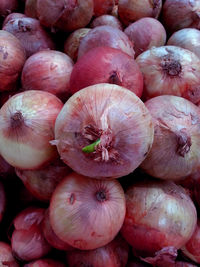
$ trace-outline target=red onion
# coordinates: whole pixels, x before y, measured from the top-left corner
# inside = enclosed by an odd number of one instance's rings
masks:
[[[169,95],[162,95],[148,100],[145,104],[153,118],[154,127],[155,129],[153,145],[146,159],[142,163],[141,167],[152,176],[164,179],[172,179],[177,180],[194,172],[199,165],[200,157],[200,130],[199,126],[200,120],[200,109],[195,105],[189,101],[183,98]]]
[[[193,203],[182,187],[178,186],[174,183],[169,181],[153,180],[147,179],[146,181],[138,182],[130,186],[126,193],[126,215],[121,231],[122,235],[132,247],[135,255],[144,257],[153,256],[157,252],[164,248],[171,246],[177,249],[181,248],[191,237],[195,229],[197,221],[197,214],[196,209]]]
[[[5,18],[3,22],[2,28],[3,27],[4,27],[5,24],[8,23],[9,20],[12,20],[18,18],[24,18],[27,16],[25,14],[21,13],[13,12],[15,13],[11,13],[7,16]]]
[[[45,239],[42,232],[41,227],[41,223],[44,217],[44,209],[40,208],[36,208],[30,207],[20,212],[14,220],[14,225],[15,229],[12,235],[11,243],[12,249],[14,255],[21,260],[28,261],[34,260],[44,256],[49,252],[51,248]]]
[[[106,15],[102,15],[98,17],[93,20],[90,26],[92,27],[90,28],[93,28],[99,26],[106,25],[114,27],[120,29],[118,30],[123,30],[122,24],[118,18],[114,16],[105,14]]]
[[[81,41],[87,34],[91,29],[89,28],[81,28],[74,31],[69,35],[65,41],[64,46],[64,52],[69,56],[70,56],[73,61],[76,62],[77,60],[79,46]]]
[[[94,7],[93,0],[64,0],[66,1],[60,0],[53,0],[37,0],[37,11],[38,17],[41,23],[45,26],[54,30],[58,30],[70,32],[88,25],[93,15],[93,11]]]
[[[25,10],[24,12],[27,17],[36,18],[37,18],[37,0],[26,0],[25,5]]]
[[[108,266],[117,267],[125,267],[127,262],[128,258],[129,247],[126,241],[119,235],[116,238],[106,245],[102,247],[98,248],[94,250],[75,250],[68,252],[67,253],[67,262],[69,267],[80,266],[85,266],[100,267],[105,266],[110,267]]]
[[[145,17],[146,18],[142,18],[135,22],[130,24],[124,31],[132,42],[133,44],[134,49],[135,53],[135,57],[139,56],[138,55],[154,46],[157,47],[165,45],[166,39],[166,33],[165,29],[161,23],[156,19],[155,18]]]
[[[55,47],[54,42],[53,42],[51,37],[47,31],[41,26],[39,20],[33,18],[25,17],[23,18],[17,18],[10,20],[5,24],[4,25],[2,29],[11,33],[19,39],[26,52],[27,57],[28,57],[37,52],[41,50],[48,49],[54,49]]]
[[[94,4],[94,16],[99,16],[110,13],[112,12],[115,2],[114,0],[93,0]]]
[[[86,176],[98,178],[114,178],[123,176],[128,174],[137,168],[147,155],[151,147],[153,140],[153,127],[151,117],[143,102],[133,93],[121,86],[108,84],[97,84],[83,89],[73,95],[66,103],[56,119],[55,130],[55,141],[51,143],[56,145],[62,160],[75,171]]]
[[[49,141],[54,138],[54,126],[56,118],[63,105],[61,101],[57,97],[50,93],[36,90],[31,90],[14,95],[1,107],[0,112],[0,152],[3,158],[12,166],[23,169],[33,169],[40,168],[57,156],[57,152],[55,148],[50,145]]]
[[[28,58],[24,65],[22,72],[21,81],[22,86],[24,90],[40,90],[49,92],[55,95],[65,102],[69,96],[69,85],[70,77],[73,67],[73,62],[71,58],[65,54],[59,51],[51,50],[44,50],[34,54]]]
[[[115,84],[119,85],[128,89],[134,93],[139,97],[141,97],[143,89],[143,79],[142,74],[134,58],[123,52],[118,49],[113,48],[109,47],[97,47],[92,49],[82,56],[75,65],[72,71],[70,79],[70,89],[72,94],[90,85],[94,85],[100,83],[106,83]]]
[[[105,26],[99,26],[92,29],[82,40],[79,46],[78,55],[78,59],[91,49],[96,47],[103,46],[107,46],[122,50],[124,52],[133,57],[134,57],[134,53],[133,46],[127,35],[122,31],[116,28],[111,27],[113,26],[103,25]]]
[[[0,154],[0,178],[7,178],[8,176],[12,176],[14,173],[14,169],[10,164],[6,162],[2,156]]]
[[[118,233],[123,223],[126,209],[125,202],[124,192],[120,184],[117,180],[100,180],[82,176],[76,173],[72,173],[62,180],[56,188],[51,198],[49,214],[52,228],[55,233],[60,239],[74,247],[83,250],[89,250],[101,247],[111,242]]]
[[[6,196],[3,184],[0,182],[0,222],[2,221],[5,210],[6,204]]]
[[[119,0],[118,3],[118,12],[120,20],[127,26],[131,23],[141,18],[146,17],[151,17],[158,18],[162,8],[162,0],[151,0],[153,1],[145,0],[139,0],[141,1],[135,0]]]
[[[54,266],[59,267],[66,267],[66,265],[65,264],[55,260],[51,259],[39,259],[41,260],[37,260],[33,262],[25,264],[24,267],[56,267]]]
[[[5,17],[12,12],[16,10],[17,10],[18,6],[18,0],[1,0],[0,3],[0,15],[1,17]]]
[[[193,52],[199,57],[200,57],[200,31],[196,29],[190,28],[184,28],[186,29],[182,29],[172,34],[167,43],[167,45],[172,45],[181,47],[189,50]]]
[[[2,267],[6,266],[11,267],[19,267],[19,265],[15,259],[14,258],[12,254],[12,251],[10,245],[6,243],[1,241],[0,244],[0,264]]]
[[[138,56],[136,60],[143,74],[144,80],[144,98],[147,99],[160,95],[172,95],[181,96],[187,99],[196,104],[200,101],[200,60],[197,55],[190,51],[189,50],[174,46],[163,46],[159,47],[153,48],[144,52]]]
[[[26,58],[25,56],[25,52],[22,46],[19,41],[15,36],[10,33],[6,31],[0,30],[0,64],[1,68],[0,77],[1,82],[0,85],[0,92],[4,91],[8,91],[15,90],[17,86],[18,79],[21,73]]]
[[[200,263],[200,219],[198,219],[196,228],[192,235],[190,239],[181,249],[181,250],[188,258],[197,263]]]
[[[164,24],[165,27],[169,33],[172,33],[176,31],[181,29],[190,27],[191,28],[195,28],[200,29],[200,19],[199,15],[200,9],[200,5],[199,1],[193,0],[166,0],[164,4],[163,3],[162,16],[162,20]]]

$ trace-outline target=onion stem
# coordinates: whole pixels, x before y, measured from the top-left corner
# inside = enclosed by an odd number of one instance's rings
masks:
[[[82,151],[86,153],[90,153],[95,151],[95,147],[100,143],[100,139],[97,139],[95,142],[82,148]]]

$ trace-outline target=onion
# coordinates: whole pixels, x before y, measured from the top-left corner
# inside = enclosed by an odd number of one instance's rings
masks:
[[[81,28],[72,32],[67,38],[64,43],[64,52],[69,56],[70,56],[73,61],[76,62],[77,60],[79,46],[81,41],[87,34],[91,29],[89,28]]]
[[[152,116],[155,130],[153,145],[145,160],[142,162],[141,167],[152,176],[164,179],[172,179],[177,180],[194,172],[199,165],[200,157],[200,130],[199,126],[200,120],[200,109],[195,105],[186,99],[179,97],[167,95],[162,95],[148,100],[145,104]]]
[[[127,262],[128,258],[129,247],[126,241],[119,235],[116,238],[106,245],[102,247],[98,248],[94,250],[75,250],[68,252],[67,253],[67,262],[69,267],[80,266],[87,266],[100,267],[104,266],[121,267],[125,267]]]
[[[142,74],[138,66],[133,57],[132,57],[118,49],[113,48],[109,47],[97,47],[92,49],[82,56],[75,65],[72,71],[70,79],[70,89],[72,94],[90,85],[94,85],[100,83],[106,83],[115,84],[119,85],[128,89],[134,93],[139,97],[141,97],[143,89],[143,79]]]
[[[6,266],[13,267],[19,267],[19,265],[15,259],[14,258],[12,254],[12,251],[10,245],[6,243],[1,241],[0,244],[0,264],[2,267]]]
[[[193,52],[199,57],[200,57],[200,31],[196,29],[190,28],[184,28],[186,29],[182,29],[172,34],[167,43],[167,45],[172,45],[181,47],[189,50]]]
[[[94,16],[100,16],[106,14],[111,13],[113,9],[115,3],[114,0],[93,0],[94,4]]]
[[[8,163],[4,160],[4,159],[0,154],[0,178],[7,178],[8,176],[12,176],[15,172],[14,173],[14,168]]]
[[[135,255],[145,257],[154,256],[156,252],[157,252],[164,248],[171,246],[177,249],[181,248],[191,237],[195,229],[197,222],[197,213],[194,204],[181,186],[177,186],[175,183],[168,181],[146,179],[145,181],[135,183],[129,187],[125,194],[126,196],[126,215],[121,231],[122,235],[132,247]]]
[[[200,9],[200,5],[199,1],[193,0],[166,0],[163,6],[162,13],[162,20],[164,24],[165,27],[169,33],[172,33],[176,31],[181,29],[190,27],[191,28],[195,28],[200,29],[200,19],[199,15]]]
[[[42,25],[43,25],[54,30],[58,30],[70,32],[88,25],[93,15],[93,11],[94,7],[93,0],[64,0],[66,1],[60,0],[46,0],[37,0],[37,11],[38,17]]]
[[[127,35],[122,31],[118,29],[111,26],[105,25],[103,26],[99,26],[92,29],[82,40],[79,46],[78,55],[78,59],[91,49],[96,47],[103,46],[108,46],[114,48],[119,49],[131,56],[134,57],[134,53],[133,46]]]
[[[192,235],[190,239],[181,249],[181,250],[188,258],[197,263],[200,263],[200,219],[198,219],[196,228]]]
[[[66,103],[56,119],[55,130],[55,140],[51,143],[56,145],[62,160],[75,171],[86,176],[98,178],[114,178],[123,176],[128,174],[137,168],[147,155],[151,147],[153,140],[153,129],[151,117],[143,102],[133,93],[121,86],[108,84],[97,84],[83,89],[73,95]]]
[[[165,29],[161,23],[156,19],[154,18],[147,17],[139,19],[135,22],[130,24],[124,31],[132,42],[133,44],[134,49],[135,53],[135,57],[139,56],[138,55],[154,46],[157,47],[165,45],[166,39],[166,33]]]
[[[41,223],[44,217],[44,209],[31,207],[22,211],[18,214],[14,220],[14,225],[15,229],[12,235],[11,244],[13,253],[19,260],[29,261],[37,259],[46,255],[51,249],[50,245],[48,244],[43,235],[41,228]]]
[[[120,29],[118,30],[123,30],[122,24],[118,18],[114,16],[105,14],[106,15],[102,15],[98,17],[93,20],[90,26],[92,27],[90,28],[93,28],[99,26],[106,25],[114,27]]]
[[[17,18],[10,20],[5,24],[4,25],[2,29],[11,33],[19,39],[26,52],[26,56],[28,57],[37,52],[41,50],[48,49],[54,49],[55,47],[54,42],[53,42],[51,37],[47,31],[41,26],[39,20],[33,18],[25,17],[23,18]]]
[[[37,18],[37,0],[26,0],[25,5],[25,10],[24,12],[27,17],[36,18]]]
[[[30,263],[25,264],[24,267],[56,267],[54,266],[59,267],[66,267],[66,265],[65,264],[55,260],[51,259],[39,259],[41,260],[37,260]]]
[[[40,168],[58,155],[55,148],[50,145],[49,141],[54,138],[54,126],[56,118],[63,105],[61,101],[57,97],[50,93],[36,90],[31,90],[14,95],[1,107],[0,112],[0,152],[3,158],[12,166],[23,169],[33,169]]]
[[[83,250],[89,250],[101,247],[111,242],[118,233],[123,223],[126,209],[125,202],[124,192],[120,184],[117,180],[102,180],[87,178],[76,173],[72,173],[62,180],[56,188],[51,199],[49,213],[51,226],[56,235],[65,242],[76,248]]]
[[[153,1],[145,0],[139,0],[141,1],[135,0],[119,0],[118,3],[118,12],[120,20],[127,26],[131,23],[141,18],[146,17],[151,17],[158,18],[162,8],[162,0],[151,0]]]
[[[0,64],[1,68],[0,77],[1,82],[0,85],[0,92],[4,91],[8,91],[15,90],[17,86],[18,79],[21,73],[26,58],[25,56],[25,52],[22,46],[17,38],[13,35],[12,34],[2,30],[0,30]]]
[[[12,12],[16,10],[17,10],[18,6],[18,0],[1,0],[0,3],[0,15],[1,17],[5,17]]]
[[[22,18],[26,17],[26,15],[22,13],[21,13],[13,12],[15,13],[11,13],[7,16],[5,18],[3,22],[2,28],[6,23],[8,23],[9,20],[12,20],[18,18]]]
[[[144,99],[148,99],[160,95],[172,95],[181,96],[187,99],[196,104],[200,101],[200,60],[197,55],[190,51],[189,50],[174,46],[163,46],[159,47],[153,48],[144,52],[138,56],[136,60],[143,74],[144,80]]]
[[[24,65],[22,72],[21,79],[21,83],[24,90],[40,90],[49,92],[55,95],[65,102],[69,96],[69,83],[70,77],[73,67],[73,62],[70,57],[63,53],[59,51],[51,50],[44,50],[34,54],[28,58]]]
[[[6,196],[3,184],[0,182],[0,222],[2,221],[5,210],[6,204]]]

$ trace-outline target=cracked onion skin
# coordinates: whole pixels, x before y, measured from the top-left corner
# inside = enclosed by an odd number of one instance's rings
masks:
[[[116,178],[127,175],[136,169],[146,157],[152,145],[154,132],[151,117],[148,110],[140,99],[132,92],[127,89],[117,85],[104,83],[87,87],[77,92],[69,98],[63,107],[56,120],[55,127],[55,140],[51,143],[56,145],[61,158],[64,162],[76,172],[86,176],[98,178]]]
[[[154,141],[151,149],[145,160],[141,163],[141,168],[151,175],[158,178],[165,179],[178,180],[189,175],[195,171],[199,165],[200,159],[200,109],[195,105],[189,101],[181,97],[166,95],[162,95],[151,99],[145,102],[145,104],[153,118],[154,130]]]
[[[146,100],[153,97],[161,95],[171,95],[180,96],[185,98],[196,104],[200,101],[200,60],[198,56],[192,52],[186,49],[180,47],[174,46],[167,46],[154,47],[144,52],[137,57],[136,60],[143,75],[144,80],[144,84],[143,97]]]

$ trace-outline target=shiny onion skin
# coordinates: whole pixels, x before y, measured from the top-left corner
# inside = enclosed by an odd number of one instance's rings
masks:
[[[154,47],[144,52],[137,57],[136,60],[142,72],[144,80],[144,86],[143,95],[144,99],[148,99],[156,96],[163,95],[171,95],[180,96],[185,98],[196,104],[200,101],[200,60],[197,55],[190,51],[186,49],[174,46],[162,46],[160,47]]]
[[[66,267],[66,265],[65,264],[60,262],[56,260],[45,258],[46,259],[41,259],[25,264],[24,267]]]
[[[118,181],[114,179],[110,180],[102,180],[86,177],[75,173],[71,173],[62,180],[56,188],[52,196],[50,204],[49,213],[50,223],[55,234],[63,241],[76,248],[83,250],[92,250],[104,246],[113,240],[119,232],[122,226],[124,220],[126,209],[124,192],[122,187]]]
[[[4,91],[8,91],[15,90],[17,87],[18,80],[21,74],[22,69],[26,59],[25,51],[20,42],[14,35],[6,31],[2,30],[0,30],[0,64],[1,68],[0,77],[0,93]]]
[[[12,166],[22,169],[34,169],[42,167],[56,157],[57,157],[57,152],[55,148],[50,145],[49,141],[54,138],[54,127],[56,118],[63,106],[61,100],[51,93],[37,90],[31,90],[16,94],[9,99],[0,109],[0,153],[5,160]]]
[[[139,97],[141,97],[143,89],[143,77],[141,72],[134,58],[123,52],[121,50],[109,47],[97,47],[92,49],[82,56],[74,66],[71,74],[70,81],[70,90],[72,94],[88,86],[97,84],[101,83],[105,83],[116,84],[128,89],[134,93]]]
[[[37,0],[37,13],[41,24],[49,28],[53,31],[62,31],[71,32],[77,29],[84,27],[88,25],[93,15],[94,9],[94,5],[93,0],[56,0],[42,0]]]
[[[11,246],[7,243],[0,241],[0,266],[5,267],[19,267],[19,265],[13,256]]]
[[[200,2],[197,0],[166,0],[164,4],[163,3],[162,16],[162,20],[165,27],[168,33],[172,33],[178,30],[185,28],[195,28],[200,29],[200,19],[199,15],[200,9]]]
[[[128,27],[126,27],[124,31],[132,42],[133,44],[134,49],[136,58],[138,55],[154,46],[157,47],[165,45],[166,41],[166,33],[165,29],[159,20],[158,20],[154,18],[147,17],[139,19],[135,22],[131,23]]]
[[[162,95],[148,100],[145,104],[153,118],[154,128],[154,140],[152,148],[144,161],[142,162],[141,167],[149,174],[155,177],[166,179],[178,180],[190,174],[196,170],[199,165],[200,157],[200,129],[199,125],[200,121],[200,109],[195,105],[189,101],[181,97],[166,95]]]
[[[196,209],[192,201],[183,188],[170,181],[166,181],[147,179],[145,181],[134,183],[136,184],[131,185],[125,193],[126,199],[126,215],[121,231],[122,235],[132,247],[135,255],[142,257],[146,257],[155,256],[155,253],[169,246],[179,249],[190,239],[195,229],[197,222],[197,214]]]
[[[118,18],[112,15],[106,14],[104,15],[102,15],[96,18],[92,21],[90,25],[92,29],[93,28],[94,28],[98,26],[106,25],[114,27],[120,29],[118,30],[123,30],[123,28],[122,24]]]
[[[78,55],[78,59],[91,49],[96,47],[103,46],[108,46],[114,48],[119,49],[131,56],[134,57],[135,51],[134,53],[133,45],[126,34],[122,31],[118,29],[111,26],[105,25],[101,26],[98,26],[92,29],[91,30],[82,40],[79,46]]]
[[[94,4],[94,16],[100,16],[102,15],[111,13],[115,4],[115,1],[113,0],[93,0]]]
[[[51,143],[56,145],[61,158],[65,163],[75,171],[86,176],[98,178],[117,178],[128,174],[135,170],[146,157],[152,145],[154,130],[149,112],[142,101],[132,92],[120,86],[106,83],[107,84],[99,84],[87,87],[79,91],[69,98],[56,119],[55,128],[55,140]]]
[[[190,28],[184,28],[186,29],[182,29],[175,32],[171,35],[167,43],[167,45],[172,45],[181,47],[185,49],[187,49],[194,53],[200,58],[200,32],[198,29]]]

